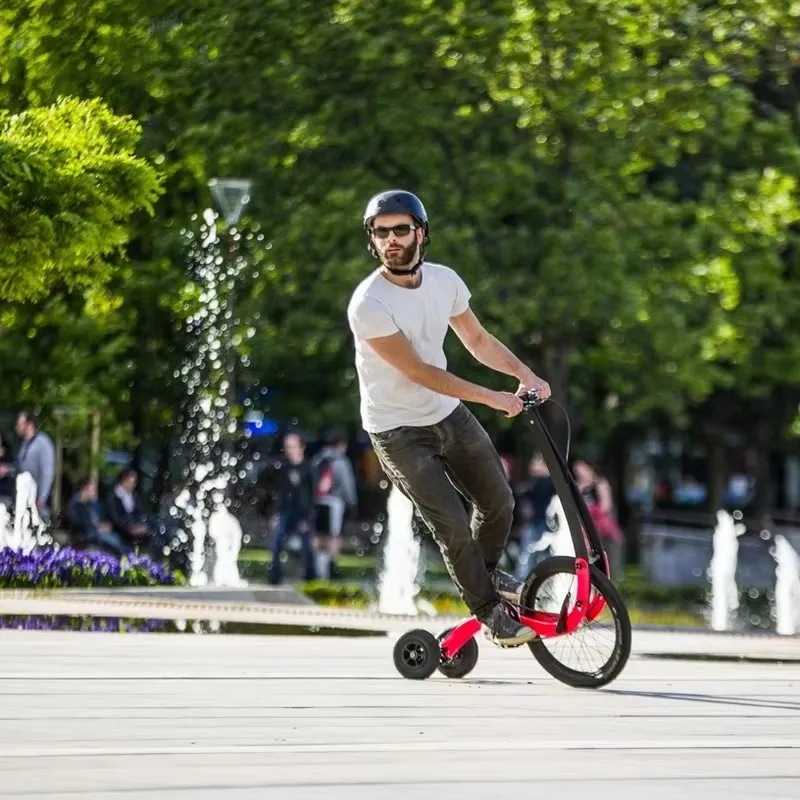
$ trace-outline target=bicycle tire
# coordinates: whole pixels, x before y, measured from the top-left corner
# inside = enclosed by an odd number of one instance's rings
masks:
[[[438,668],[440,672],[448,678],[453,679],[461,679],[471,672],[477,664],[479,653],[478,643],[472,637],[450,661],[442,660]],[[453,628],[448,628],[437,637],[440,645],[447,636],[452,632]]]
[[[624,600],[618,590],[601,570],[592,565],[590,569],[591,588],[603,597],[614,621],[615,635],[615,644],[612,654],[603,666],[592,672],[583,672],[571,669],[560,662],[546,646],[547,638],[539,638],[528,643],[529,648],[539,664],[554,678],[574,688],[598,688],[608,684],[618,677],[628,661],[631,652],[632,634],[630,619]],[[521,591],[521,608],[534,609],[537,592],[548,578],[560,574],[575,575],[575,558],[557,556],[537,565],[528,577]],[[573,636],[577,631],[564,636]]]

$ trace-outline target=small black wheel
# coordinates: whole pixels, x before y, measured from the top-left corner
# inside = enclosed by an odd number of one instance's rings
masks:
[[[527,644],[539,664],[551,675],[563,683],[576,688],[598,688],[611,682],[621,673],[630,656],[632,635],[630,619],[622,596],[606,575],[595,566],[590,566],[590,601],[599,594],[605,600],[606,606],[597,619],[591,621],[584,619],[576,630],[566,635],[536,639]],[[537,565],[528,577],[522,589],[520,606],[524,614],[539,611],[561,613],[568,592],[574,604],[577,587],[574,558],[561,556],[551,558]],[[578,658],[578,664],[573,667],[565,664],[569,657]],[[583,658],[579,653],[582,644],[587,652]]]
[[[478,662],[479,649],[478,645],[473,636],[450,660],[444,660],[443,656],[438,668],[441,673],[447,677],[453,679],[459,679],[464,677],[472,671]],[[441,643],[454,628],[450,628],[439,634],[438,641],[441,653]]]
[[[426,679],[434,673],[439,665],[441,654],[439,643],[432,633],[423,629],[416,629],[403,634],[397,641],[394,648],[394,662],[395,666],[402,676],[409,679]]]

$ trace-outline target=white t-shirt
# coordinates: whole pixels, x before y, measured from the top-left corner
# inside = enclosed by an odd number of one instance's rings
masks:
[[[466,311],[469,305],[470,291],[456,272],[447,266],[424,262],[421,268],[422,280],[420,286],[414,289],[405,288],[389,282],[377,269],[356,287],[348,306],[348,319],[355,338],[356,367],[358,375],[361,401],[360,406],[363,427],[367,432],[378,433],[400,426],[424,426],[438,423],[454,411],[460,401],[456,398],[440,394],[413,382],[375,353],[366,339],[388,336],[401,331],[424,362],[445,370],[447,365],[443,344],[449,325],[449,319]]]

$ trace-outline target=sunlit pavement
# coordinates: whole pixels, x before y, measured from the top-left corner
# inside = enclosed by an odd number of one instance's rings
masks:
[[[800,639],[636,632],[633,655],[623,675],[606,690],[580,691],[563,686],[544,673],[525,649],[503,652],[480,640],[480,661],[468,680],[450,681],[438,674],[422,683],[403,680],[394,670],[391,650],[396,635],[361,638],[65,633],[1,631],[0,797],[291,798],[534,798],[793,798],[800,797]],[[780,655],[784,664],[666,659],[654,656],[684,652],[727,653],[766,659]]]

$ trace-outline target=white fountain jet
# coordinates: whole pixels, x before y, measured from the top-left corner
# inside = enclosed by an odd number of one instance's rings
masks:
[[[420,589],[416,579],[419,565],[420,553],[420,544],[414,535],[412,524],[414,506],[402,492],[392,485],[387,501],[387,538],[383,553],[383,566],[379,579],[378,588],[379,592],[378,609],[380,613],[404,615],[415,615],[419,614],[416,599]]]
[[[785,536],[778,534],[775,538],[774,546],[771,553],[776,562],[775,611],[776,621],[776,632],[780,635],[794,635],[800,633],[800,556]]]
[[[242,540],[242,531],[240,523],[225,504],[222,492],[214,492],[213,499],[216,507],[209,516],[208,527],[208,534],[214,544],[215,554],[215,561],[213,571],[213,585],[221,587],[231,587],[240,588],[248,586],[248,582],[240,577],[238,566],[238,557],[240,552]]]
[[[532,548],[533,553],[545,550],[550,546],[552,556],[575,556],[575,551],[571,533],[565,518],[563,506],[558,495],[554,494],[546,510],[546,516],[548,528]]]
[[[28,555],[36,546],[43,546],[53,541],[46,531],[47,525],[40,513],[36,503],[37,495],[37,487],[31,473],[23,472],[16,476],[13,526],[8,510],[4,504],[0,504],[0,548],[8,547]]]
[[[736,570],[738,558],[738,537],[745,533],[746,527],[741,523],[736,523],[733,516],[721,508],[717,513],[717,523],[713,537],[713,552],[708,571],[708,576],[711,582],[711,628],[716,631],[727,631],[732,629],[734,617],[739,607],[739,597],[736,579]]]

